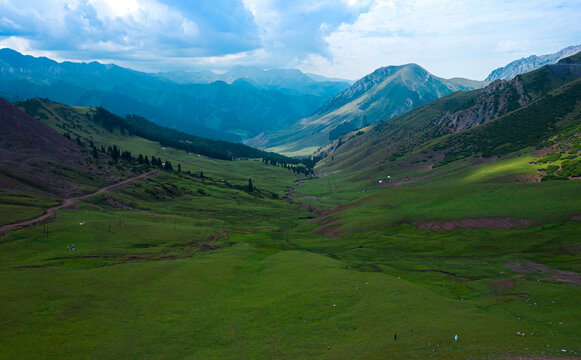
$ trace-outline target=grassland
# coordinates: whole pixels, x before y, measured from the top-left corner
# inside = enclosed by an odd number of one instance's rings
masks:
[[[250,159],[232,162],[200,157],[133,137],[93,132],[81,124],[78,136],[87,141],[114,143],[134,153],[151,154],[182,165],[182,172],[163,172],[123,189],[78,203],[78,208],[59,211],[59,219],[44,225],[12,232],[0,238],[0,358],[13,359],[111,358],[120,359],[313,359],[444,359],[579,358],[581,333],[580,222],[571,219],[581,213],[579,181],[519,182],[537,176],[540,165],[529,149],[492,162],[458,161],[427,172],[421,162],[411,168],[394,161],[378,172],[334,172],[317,179],[302,179],[288,170]],[[466,218],[526,218],[533,223],[508,229],[456,227],[452,230],[421,230],[416,224],[459,220]],[[14,218],[33,216],[33,209],[19,214],[14,207],[27,207],[27,200],[5,194],[0,209]],[[294,187],[293,200],[328,212],[318,215],[283,200],[288,187]],[[381,188],[376,180],[393,177],[391,186]],[[245,187],[250,177],[257,189],[251,192]],[[39,209],[55,200],[44,199]]]

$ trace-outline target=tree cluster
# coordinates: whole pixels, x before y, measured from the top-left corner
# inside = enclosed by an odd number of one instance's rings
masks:
[[[103,108],[99,107],[94,116],[93,121],[100,124],[110,131],[118,130],[131,135],[138,136],[153,141],[159,142],[162,146],[166,146],[192,153],[199,154],[217,159],[228,160],[233,160],[245,158],[262,158],[265,162],[275,165],[297,165],[301,164],[310,171],[314,166],[315,162],[309,159],[299,159],[291,158],[275,153],[262,151],[242,144],[204,138],[183,133],[183,132],[157,125],[146,119],[136,115],[129,115],[123,118],[112,113]]]

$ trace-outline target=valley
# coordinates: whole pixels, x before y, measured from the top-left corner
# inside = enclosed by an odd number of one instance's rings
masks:
[[[104,108],[76,107],[39,98],[1,105],[0,210],[0,359],[118,358],[123,359],[413,359],[580,359],[581,234],[581,155],[579,54],[559,63],[478,89],[453,89],[381,122],[347,130],[309,158],[291,158],[238,144],[206,139],[159,126],[140,116],[118,116]]]

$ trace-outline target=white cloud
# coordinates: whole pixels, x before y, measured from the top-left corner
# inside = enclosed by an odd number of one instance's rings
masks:
[[[487,1],[457,0],[211,0],[0,0],[0,44],[33,55],[42,54],[57,59],[84,60],[104,59],[140,69],[158,71],[196,67],[225,67],[237,64],[255,65],[263,67],[298,67],[305,71],[336,77],[356,79],[382,66],[415,62],[437,75],[446,77],[459,76],[482,79],[493,69],[519,57],[553,52],[569,45],[577,44],[581,38],[581,3],[549,0],[491,0]]]
[[[578,4],[572,9],[559,8],[554,1],[531,0],[526,2],[493,0],[488,1],[428,0],[376,0],[368,11],[363,13],[352,24],[343,24],[325,38],[331,54],[330,61],[326,62],[316,57],[308,57],[300,63],[303,70],[333,76],[340,76],[356,79],[382,66],[416,62],[437,75],[447,77],[460,76],[482,79],[493,69],[532,51],[549,53],[579,42],[581,38],[581,27],[576,19],[581,12]]]
[[[133,16],[138,15],[143,10],[147,10],[148,7],[155,7],[156,3],[149,3],[141,4],[136,0],[88,0],[88,4],[92,6],[96,9],[98,14],[101,19],[106,18],[115,18]],[[77,7],[79,2],[77,1]]]

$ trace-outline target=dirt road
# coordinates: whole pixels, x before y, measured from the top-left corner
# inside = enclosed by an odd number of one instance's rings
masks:
[[[0,227],[0,237],[11,231],[23,228],[34,226],[56,216],[57,210],[69,207],[74,204],[75,201],[80,201],[97,195],[101,195],[117,189],[125,187],[137,181],[144,179],[153,174],[158,172],[160,170],[154,170],[128,179],[120,182],[100,189],[92,193],[80,196],[66,199],[59,205],[46,209],[44,214],[34,218],[6,225]]]

